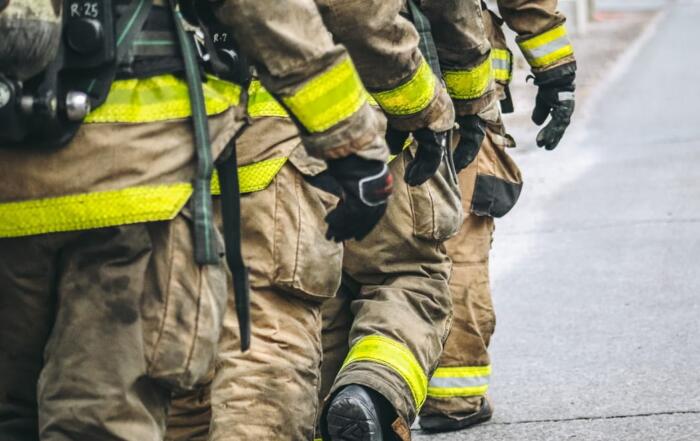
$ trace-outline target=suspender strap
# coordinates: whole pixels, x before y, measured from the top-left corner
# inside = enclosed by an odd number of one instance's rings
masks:
[[[442,74],[440,68],[437,50],[432,34],[430,24],[428,19],[422,12],[415,3],[414,0],[407,0],[410,13],[413,23],[420,37],[419,47],[424,57],[437,77],[442,79]]]
[[[216,249],[214,239],[215,235],[214,230],[212,200],[210,185],[213,169],[208,121],[205,105],[201,74],[196,53],[191,39],[184,28],[181,17],[174,0],[170,0],[176,30],[185,68],[185,73],[192,112],[192,116],[197,164],[193,187],[193,203],[195,250],[195,259],[198,264],[215,264],[219,262],[219,256]]]
[[[241,350],[245,351],[250,347],[251,330],[249,283],[249,272],[244,263],[241,248],[240,193],[235,140],[231,140],[229,147],[231,154],[217,166],[218,174],[220,182],[222,211],[224,228],[224,236],[227,261],[232,274],[235,299],[235,304],[239,325]]]

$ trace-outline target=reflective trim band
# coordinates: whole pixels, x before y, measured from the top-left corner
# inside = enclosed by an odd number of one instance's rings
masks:
[[[366,101],[364,88],[358,74],[349,58],[345,58],[343,61],[308,82],[292,96],[282,97],[285,104],[298,119],[305,128],[313,133],[322,132],[334,126],[357,112]]]
[[[279,102],[266,90],[259,80],[255,79],[250,84],[248,91],[249,94],[247,110],[249,115],[254,118],[263,117],[289,117],[289,115]]]
[[[373,96],[368,92],[367,93],[366,97],[370,106],[377,108],[381,108],[379,104]]]
[[[436,398],[467,397],[478,396],[484,396],[488,390],[489,386],[491,371],[491,365],[486,366],[464,367],[441,367],[437,369],[430,380],[428,388],[428,396]]]
[[[242,194],[259,191],[267,188],[287,161],[287,157],[279,157],[270,159],[239,167],[238,171],[240,191]],[[220,195],[221,191],[217,172],[215,170],[212,179],[212,186],[211,188],[212,194]]]
[[[435,95],[436,82],[435,77],[430,67],[423,58],[421,63],[412,78],[401,86],[391,90],[379,92],[373,92],[372,95],[386,113],[390,115],[408,115],[417,113],[427,108]]]
[[[137,223],[168,220],[173,219],[189,199],[192,193],[192,186],[188,182],[168,185],[146,186],[50,198],[0,204],[0,237],[7,238],[59,232],[74,231]]]
[[[187,82],[172,75],[163,75],[142,79],[131,79],[115,81],[112,85],[105,103],[89,114],[85,120],[86,123],[145,123],[186,118],[191,116],[191,111]],[[241,90],[240,86],[210,76],[203,86],[207,115],[213,115],[221,113],[240,102]]]
[[[351,348],[340,370],[353,363],[367,361],[384,365],[401,376],[408,386],[412,394],[417,411],[423,404],[427,395],[427,378],[423,370],[413,354],[406,346],[392,339],[378,335],[370,335],[362,338]]]
[[[562,24],[537,36],[518,43],[525,57],[531,66],[535,68],[545,67],[573,54],[573,48],[570,42],[565,26]]]
[[[495,80],[504,83],[510,83],[512,76],[512,55],[510,51],[505,49],[492,49],[491,55],[492,63],[492,69]]]
[[[469,70],[444,70],[443,75],[447,88],[449,94],[453,99],[466,100],[474,99],[480,97],[487,92],[491,79],[491,75],[492,63],[489,57],[479,65]]]

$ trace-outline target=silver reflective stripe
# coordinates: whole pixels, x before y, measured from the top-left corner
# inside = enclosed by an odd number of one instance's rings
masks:
[[[575,93],[573,92],[569,92],[563,91],[565,92],[560,92],[558,93],[558,97],[559,101],[566,101],[571,100],[571,101],[575,100]]]
[[[440,378],[432,377],[429,383],[429,387],[434,388],[462,388],[486,386],[490,383],[490,376],[484,376],[482,377],[462,377]]]
[[[493,61],[493,68],[499,70],[504,70],[509,71],[510,69],[510,62],[507,60],[494,58]]]
[[[530,60],[538,59],[546,56],[570,44],[570,41],[567,35],[564,35],[548,43],[538,47],[526,50]]]

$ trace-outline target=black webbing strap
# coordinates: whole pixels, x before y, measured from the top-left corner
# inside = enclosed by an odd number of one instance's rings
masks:
[[[193,185],[194,189],[192,198],[193,208],[195,244],[195,261],[201,265],[218,263],[220,259],[215,244],[215,240],[211,187],[211,182],[213,167],[209,129],[198,57],[189,34],[185,31],[181,16],[174,0],[169,0],[175,24],[176,31],[183,59],[192,115],[197,165]]]
[[[427,17],[422,12],[415,3],[414,0],[407,0],[410,13],[413,23],[420,37],[419,47],[424,57],[437,77],[442,79],[442,77],[437,50],[434,39],[432,35],[430,23]]]
[[[114,65],[101,71],[97,77],[90,79],[87,85],[84,89],[91,99],[92,108],[95,108],[104,103],[109,92],[111,86],[116,76],[117,66],[126,62],[132,45],[135,38],[141,31],[148,17],[153,5],[153,0],[133,0],[126,8],[117,20],[115,24],[116,61]]]
[[[230,142],[228,149],[231,153],[227,158],[219,163],[217,167],[221,191],[221,198],[225,245],[227,262],[232,274],[235,302],[235,306],[239,324],[241,350],[245,351],[250,347],[251,329],[249,283],[249,272],[244,262],[241,250],[240,190],[239,183],[235,139]]]

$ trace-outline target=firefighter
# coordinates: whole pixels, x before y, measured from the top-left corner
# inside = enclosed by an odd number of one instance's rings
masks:
[[[0,299],[0,371],[0,436],[3,440],[128,439],[160,439],[164,436],[166,414],[172,391],[189,388],[207,379],[215,356],[228,296],[221,235],[213,225],[210,192],[212,161],[229,157],[232,143],[244,122],[244,94],[239,85],[210,76],[202,80],[194,46],[174,5],[140,0],[119,8],[99,10],[95,21],[91,10],[63,22],[63,58],[55,57],[39,75],[2,63],[0,119]],[[341,237],[363,236],[382,216],[392,181],[383,164],[387,154],[380,120],[367,104],[365,91],[344,49],[331,41],[313,2],[298,1],[284,6],[285,21],[277,21],[276,29],[240,26],[235,31],[240,42],[254,40],[264,46],[256,61],[267,85],[288,106],[303,131],[306,149],[328,162],[330,179],[345,190],[347,204],[332,208],[329,230]],[[276,3],[260,10],[242,1],[232,1],[222,7],[234,15],[244,11],[249,21],[268,22],[282,11]],[[3,35],[3,44],[25,34],[23,27],[11,27]],[[113,27],[116,33],[103,39],[84,38],[86,30],[104,36]],[[1,13],[15,13],[20,0],[12,0]],[[332,113],[317,112],[331,103],[339,104]],[[97,56],[96,66],[82,69]]]
[[[450,284],[454,306],[454,323],[439,364],[428,385],[428,398],[421,412],[420,424],[423,429],[434,431],[459,430],[490,419],[494,410],[487,396],[492,368],[487,348],[495,328],[495,318],[489,283],[488,262],[494,228],[494,219],[505,215],[517,201],[522,187],[521,174],[505,149],[516,146],[505,130],[496,103],[501,100],[505,110],[512,107],[507,87],[511,78],[512,58],[501,29],[503,21],[479,1],[463,2],[470,9],[462,14],[444,9],[440,3],[424,0],[421,5],[436,29],[435,37],[448,89],[454,101],[461,140],[455,154],[466,219],[459,234],[447,243],[448,252],[454,264]],[[506,23],[518,33],[518,45],[531,66],[538,92],[532,119],[538,125],[548,122],[536,137],[537,145],[550,151],[557,146],[569,124],[574,108],[574,83],[576,67],[573,51],[564,24],[564,17],[556,10],[556,1],[520,1],[498,0],[498,6]]]
[[[347,233],[367,223],[364,218],[348,216],[342,211],[344,207],[360,202],[371,194],[357,186],[338,186],[340,170],[348,170],[347,179],[367,181],[365,173],[390,175],[383,156],[381,163],[360,162],[356,157],[329,161],[327,169],[321,164],[304,165],[298,150],[289,151],[295,145],[293,119],[301,123],[300,136],[307,146],[314,127],[304,121],[324,120],[348,108],[346,103],[320,102],[313,113],[299,115],[294,111],[297,103],[279,92],[274,70],[258,70],[261,80],[267,79],[273,95],[280,102],[274,114],[257,113],[263,101],[269,109],[275,107],[275,100],[260,88],[251,90],[249,112],[253,122],[239,140],[239,147],[249,152],[253,164],[289,155],[290,166],[281,170],[264,190],[243,196],[243,204],[251,213],[244,213],[243,236],[250,250],[253,319],[255,323],[251,352],[238,352],[235,317],[226,323],[217,364],[211,383],[202,385],[201,396],[207,397],[206,388],[211,388],[211,427],[206,428],[208,402],[190,394],[179,396],[176,402],[177,417],[171,420],[171,439],[185,439],[193,432],[217,440],[274,439],[309,439],[313,437],[317,410],[316,399],[321,359],[320,310],[321,302],[334,295],[340,282],[340,257],[336,246],[325,240],[341,241],[364,238],[371,229],[354,234]],[[336,1],[318,1],[316,10],[336,41],[346,46],[368,91],[357,97],[365,103],[370,96],[380,105],[393,127],[406,133],[413,132],[420,141],[407,167],[413,170],[409,179],[414,185],[427,181],[437,172],[446,173],[446,133],[452,128],[454,116],[451,101],[444,87],[428,66],[418,48],[418,36],[408,21],[399,16],[401,1],[346,2]],[[217,14],[232,29],[273,29],[276,22],[234,13],[240,2],[224,2]],[[343,78],[342,65],[333,75],[314,83],[315,88],[298,94],[302,100],[314,98],[318,88],[329,87],[339,91],[338,81]],[[254,15],[257,8],[263,11],[276,10],[290,20],[306,21],[309,17],[288,17],[275,2],[252,2],[243,9]],[[240,38],[251,57],[269,53],[270,44],[254,39]],[[298,42],[301,46],[275,46],[282,66],[286,51],[312,50],[317,36]],[[336,214],[324,215],[328,207],[318,203],[320,197],[332,206],[342,199]],[[382,212],[394,205],[372,200],[371,205]],[[451,189],[453,207],[457,205],[456,182],[453,178]],[[352,125],[348,128],[360,136],[365,136],[362,125]],[[374,111],[383,131],[386,126],[381,112]],[[292,114],[292,120],[286,119],[279,106]],[[321,221],[325,215],[330,225],[326,232]],[[446,278],[443,274],[444,298],[448,298]],[[445,265],[446,257],[443,251],[440,264]],[[385,59],[395,60],[395,64],[386,64]],[[329,193],[319,197],[318,189]],[[311,66],[297,65],[300,71]]]

